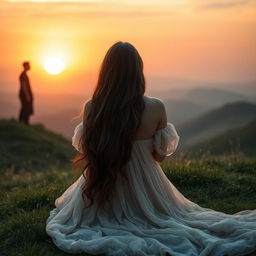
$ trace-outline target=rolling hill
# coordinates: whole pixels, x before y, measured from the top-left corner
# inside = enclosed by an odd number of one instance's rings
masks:
[[[174,79],[164,79],[158,78],[154,81],[158,86],[148,91],[150,97],[157,97],[163,100],[166,105],[168,119],[176,125],[179,125],[207,112],[228,103],[240,101],[247,102],[256,102],[256,93],[252,93],[256,90],[253,85],[245,85],[243,92],[238,92],[232,91],[232,85],[227,85],[207,84],[200,82],[186,80],[182,81]],[[71,120],[79,114],[83,107],[83,103],[89,98],[89,94],[59,93],[44,93],[35,91],[35,107],[34,105],[35,113],[31,119],[31,123],[42,123],[47,128],[63,135],[69,140],[73,132],[76,121]],[[20,103],[17,96],[17,92],[10,92],[0,91],[0,99],[1,105],[0,114],[0,118],[17,118],[20,107]],[[160,87],[164,87],[167,89],[161,90]],[[221,89],[217,88],[221,86]]]
[[[206,151],[212,155],[231,154],[238,153],[242,153],[247,156],[256,156],[256,118],[255,120],[244,126],[240,128],[233,129],[223,133],[202,143],[200,143],[190,148],[190,151],[193,155],[193,152],[202,154],[206,152]]]
[[[63,136],[59,135],[47,130],[41,125],[33,125],[29,127],[22,124],[14,120],[1,119],[0,122],[0,169],[2,170],[11,169],[17,172],[22,169],[35,171],[47,168],[54,167],[66,168],[66,167],[70,166],[70,159],[74,156],[75,152],[70,141],[66,140]]]
[[[256,105],[248,103],[242,102],[227,104],[221,107],[206,113],[197,118],[187,122],[181,125],[177,126],[177,131],[181,138],[180,141],[180,149],[197,144],[217,135],[229,130],[232,129],[244,126],[245,125],[256,118]]]
[[[181,124],[187,121],[197,117],[201,115],[210,110],[208,106],[184,100],[171,100],[167,99],[169,100],[164,100],[164,102],[166,109],[167,115],[167,119],[176,124]]]
[[[76,254],[68,254],[58,249],[45,231],[45,224],[50,212],[54,208],[55,200],[79,177],[80,173],[72,172],[71,168],[62,168],[69,164],[69,160],[74,154],[71,143],[61,136],[46,130],[42,125],[25,126],[14,120],[0,120],[0,171],[1,175],[0,184],[0,246],[1,256],[36,256],[58,256],[85,255],[84,253]],[[244,210],[256,209],[255,195],[256,191],[255,182],[255,158],[245,158],[235,159],[231,157],[209,156],[200,159],[176,158],[164,161],[161,165],[167,177],[187,198],[203,207],[209,208],[231,214]],[[20,169],[26,169],[30,175],[24,175],[23,171],[14,175],[10,172],[3,172],[6,167]],[[250,256],[256,255],[252,252]]]
[[[255,95],[250,95],[250,96],[236,92],[223,89],[213,88],[195,88],[190,90],[184,95],[184,99],[186,99],[194,103],[199,103],[203,105],[207,105],[209,107],[215,108],[222,105],[230,103],[238,102],[239,101],[255,103],[256,99]]]

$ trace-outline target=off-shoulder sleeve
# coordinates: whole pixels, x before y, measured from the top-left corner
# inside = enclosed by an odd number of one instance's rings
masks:
[[[179,137],[175,128],[173,124],[168,122],[166,127],[158,130],[155,133],[153,137],[153,147],[154,149],[159,155],[167,157],[168,156],[172,155],[175,151],[179,142]]]
[[[76,150],[80,152],[81,153],[83,153],[82,148],[81,150],[80,139],[82,135],[83,128],[83,124],[82,122],[80,123],[75,127],[74,134],[72,138],[72,144]]]

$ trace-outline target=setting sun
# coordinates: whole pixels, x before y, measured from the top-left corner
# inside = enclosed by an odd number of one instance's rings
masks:
[[[49,57],[51,58],[47,58],[44,63],[44,68],[47,73],[54,75],[56,75],[60,73],[64,70],[64,61],[62,59],[55,57]]]

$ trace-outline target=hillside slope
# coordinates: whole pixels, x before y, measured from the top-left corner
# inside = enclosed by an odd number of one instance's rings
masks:
[[[197,104],[189,101],[172,99],[171,100],[167,99],[169,100],[164,100],[164,102],[166,109],[167,115],[167,119],[177,125],[177,124],[181,124],[187,121],[197,117],[209,111],[210,109],[205,105]]]
[[[194,88],[196,89],[192,89],[187,92],[184,98],[188,99],[192,102],[203,105],[207,105],[210,107],[218,107],[225,104],[228,104],[240,101],[246,102],[250,102],[255,103],[256,99],[254,95],[250,96],[242,94],[237,92],[224,89],[212,88]]]
[[[256,133],[256,119],[248,124],[241,128],[233,129],[222,134],[207,141],[194,146],[189,150],[192,152],[200,152],[202,153],[207,151],[214,155],[228,154],[233,153],[243,153],[248,156],[256,155],[256,139],[255,141]]]
[[[2,256],[85,256],[85,253],[75,254],[68,254],[58,249],[45,231],[45,224],[50,212],[54,207],[54,202],[78,177],[69,171],[57,170],[49,171],[48,169],[43,172],[36,172],[30,178],[23,175],[5,175],[1,176],[0,183],[0,251]],[[184,158],[163,162],[161,165],[167,176],[177,189],[182,192],[184,196],[203,207],[209,208],[220,211],[232,214],[244,210],[256,209],[255,192],[256,194],[255,177],[255,171],[256,159],[245,159],[219,158],[202,158],[198,160],[184,159]]]
[[[0,180],[0,251],[1,256],[82,256],[86,253],[74,254],[66,253],[57,248],[51,238],[46,234],[45,226],[51,210],[55,207],[55,200],[64,193],[66,189],[76,181],[80,174],[67,169],[57,169],[57,164],[68,164],[70,158],[74,153],[70,142],[58,135],[46,130],[40,125],[27,127],[14,120],[0,120],[0,175],[4,165],[8,165],[8,161],[17,168],[21,168],[25,163],[25,168],[36,170],[38,168],[43,171],[35,171],[30,175],[26,175],[22,172],[15,175],[9,172],[4,172]],[[168,178],[187,198],[203,207],[209,208],[231,214],[244,210],[256,209],[255,195],[256,191],[255,182],[255,172],[256,158],[235,159],[231,158],[211,157],[196,159],[188,159],[182,158],[171,159],[161,163],[161,166]],[[54,169],[50,168],[53,164]]]
[[[0,170],[10,168],[16,171],[21,169],[32,170],[41,170],[51,166],[58,167],[65,167],[70,165],[70,159],[75,155],[75,151],[72,147],[71,142],[67,140],[62,136],[46,130],[42,125],[33,125],[28,127],[14,120],[8,120],[2,119],[0,122]]]
[[[248,103],[242,102],[236,103],[228,104],[214,110],[208,112],[193,120],[187,122],[179,126],[177,126],[177,130],[181,138],[180,144],[182,148],[189,146],[202,142],[212,137],[214,137],[228,130],[236,128],[241,127],[256,119],[256,105]]]

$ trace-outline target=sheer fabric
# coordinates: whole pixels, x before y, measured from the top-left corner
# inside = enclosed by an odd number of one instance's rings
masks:
[[[174,153],[180,139],[172,123],[168,123],[166,127],[155,132],[153,138],[144,140],[134,140],[131,158],[125,167],[128,178],[128,182],[118,178],[116,184],[116,193],[112,201],[107,202],[106,209],[97,211],[95,205],[85,209],[85,203],[82,198],[81,187],[85,178],[81,175],[55,202],[55,208],[51,211],[46,223],[46,231],[58,248],[69,253],[78,253],[85,252],[91,254],[100,254],[124,256],[133,256],[137,255],[150,256],[164,255],[168,253],[174,256],[211,256],[232,255],[237,256],[246,254],[256,250],[256,210],[247,210],[231,215],[201,207],[184,197],[167,178],[158,162],[156,162],[152,156],[153,149],[163,156],[169,156]],[[72,142],[74,147],[81,152],[79,141],[83,127],[82,123],[76,127]]]

